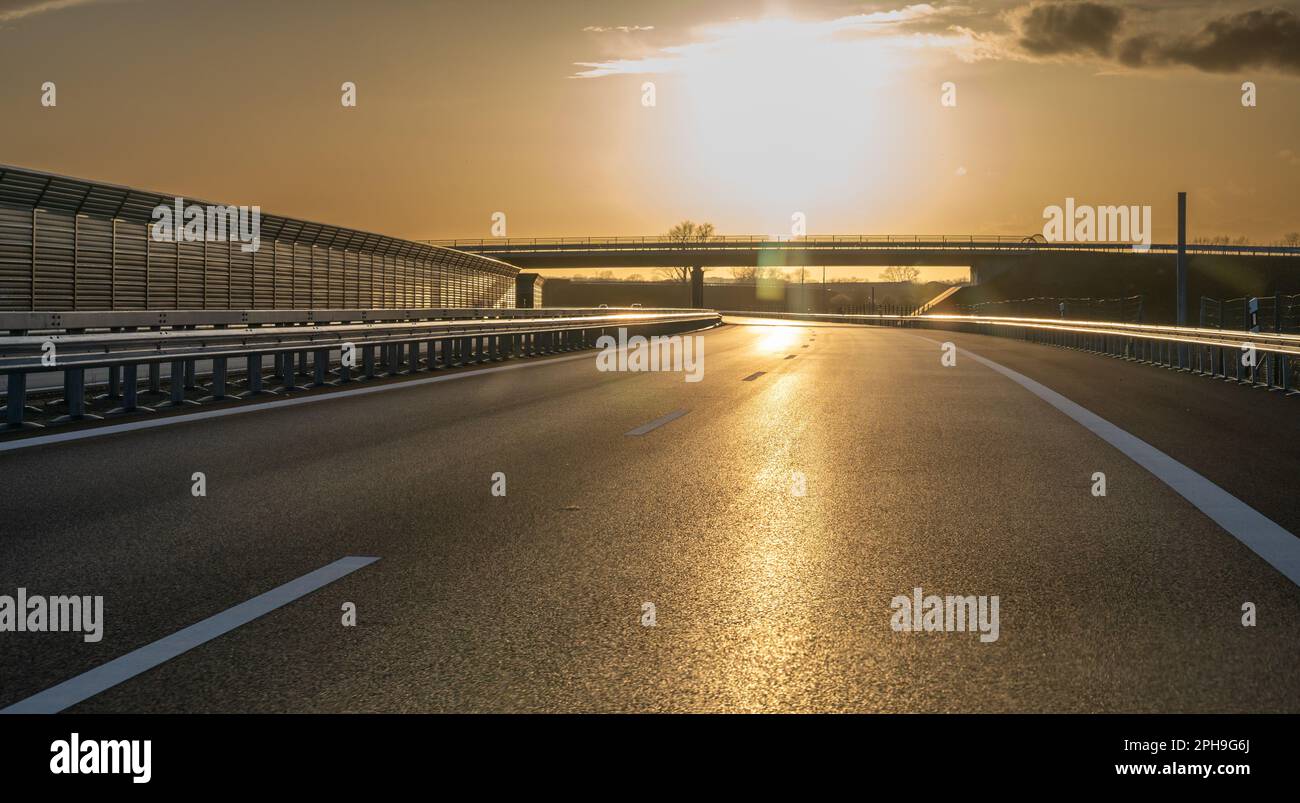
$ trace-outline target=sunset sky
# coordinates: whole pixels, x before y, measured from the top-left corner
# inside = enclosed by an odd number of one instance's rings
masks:
[[[682,218],[712,221],[722,234],[789,234],[791,213],[805,213],[810,234],[1029,234],[1041,229],[1043,208],[1072,196],[1086,204],[1152,204],[1156,241],[1173,239],[1175,192],[1189,191],[1192,235],[1242,235],[1266,243],[1300,228],[1300,20],[1295,3],[1026,3],[644,2],[161,2],[153,0],[22,0],[0,4],[0,162],[225,202],[258,204],[268,211],[412,238],[488,237],[493,212],[505,212],[511,237],[658,234]],[[344,80],[358,86],[357,108],[339,104]],[[1256,82],[1258,106],[1243,108],[1241,82]],[[57,107],[41,107],[41,84],[57,84]],[[957,107],[941,106],[941,84],[956,83]],[[655,106],[642,105],[645,81],[655,83]]]

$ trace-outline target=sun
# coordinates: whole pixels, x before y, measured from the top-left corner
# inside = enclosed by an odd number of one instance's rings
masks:
[[[879,155],[892,145],[880,123],[893,112],[888,94],[893,76],[904,68],[913,51],[893,46],[885,39],[844,35],[822,25],[787,19],[772,19],[719,26],[712,41],[683,51],[671,84],[683,93],[676,155],[691,180],[705,192],[725,191],[728,197],[742,199],[744,218],[772,222],[763,230],[788,227],[791,211],[860,191],[860,181],[887,166]]]

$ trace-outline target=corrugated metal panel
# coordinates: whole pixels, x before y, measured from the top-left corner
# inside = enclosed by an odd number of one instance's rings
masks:
[[[45,189],[52,181],[52,177],[28,172],[3,169],[0,173],[0,203],[11,207],[30,210],[36,207],[38,201]]]
[[[151,230],[148,246],[148,308],[153,309],[179,309],[179,302],[177,291],[177,249],[174,242],[154,240]]]
[[[111,219],[98,218],[81,215],[76,218],[76,241],[77,247],[75,281],[75,307],[79,310],[102,310],[112,308],[113,258],[113,225]]]
[[[326,253],[328,260],[327,276],[328,288],[328,298],[327,303],[329,307],[338,308],[345,306],[344,294],[345,284],[343,251],[330,247]]]
[[[328,289],[328,251],[314,244],[305,249],[310,252],[311,284],[309,305],[314,308],[325,308],[329,306]]]
[[[179,249],[178,278],[180,295],[178,309],[203,309],[205,305],[205,284],[204,279],[205,267],[204,250],[206,242],[188,242],[182,241],[176,245]]]
[[[74,308],[74,217],[69,214],[58,214],[38,209],[36,215],[36,308],[42,310],[70,310]]]
[[[294,290],[295,284],[295,269],[294,265],[295,247],[292,243],[277,240],[274,244],[274,301],[265,305],[270,308],[293,308],[296,297]]]
[[[232,250],[230,241],[204,242],[203,266],[204,296],[204,309],[231,309],[230,298],[231,283],[230,268],[230,250],[238,251],[237,245]]]
[[[11,311],[23,311],[32,309],[32,212],[25,210],[0,207],[0,310]]]
[[[361,308],[359,289],[360,277],[359,254],[355,251],[350,250],[343,253],[344,293],[344,307]]]
[[[310,308],[312,304],[312,265],[311,261],[312,251],[311,246],[294,244],[292,246],[293,255],[292,302],[294,308]]]
[[[114,303],[113,309],[140,310],[147,308],[145,263],[147,228],[144,224],[115,220]]]
[[[255,307],[254,300],[254,275],[253,268],[256,252],[245,252],[236,245],[229,248],[230,260],[230,288],[229,309],[250,309]],[[260,251],[265,255],[268,250],[264,244]]]
[[[148,226],[158,205],[174,208],[175,196],[0,165],[0,310],[257,308],[461,306],[472,304],[499,306],[512,302],[515,268],[493,259],[377,234],[270,215],[261,216],[262,249],[256,253],[244,252],[228,240],[173,243],[150,240]],[[186,205],[214,206],[207,202],[185,197]],[[33,254],[33,215],[37,221]]]
[[[357,256],[359,269],[358,276],[359,295],[358,300],[358,306],[364,308],[372,308],[378,306],[374,301],[373,270],[373,263],[374,257],[372,253],[362,253]]]

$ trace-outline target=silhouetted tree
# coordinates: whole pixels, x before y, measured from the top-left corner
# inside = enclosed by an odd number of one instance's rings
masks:
[[[913,266],[890,266],[881,271],[880,276],[881,279],[888,282],[914,282],[919,278],[920,274],[919,269]]]
[[[666,234],[666,238],[684,248],[694,243],[710,241],[715,235],[715,228],[713,224],[707,222],[698,224],[690,220],[684,220],[671,228]],[[676,267],[661,268],[656,272],[662,277],[685,283],[690,281],[691,265],[684,265]]]

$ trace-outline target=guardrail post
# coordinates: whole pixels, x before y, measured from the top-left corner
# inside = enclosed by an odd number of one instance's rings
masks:
[[[64,401],[66,405],[67,413],[54,419],[52,423],[62,423],[70,421],[86,419],[100,419],[101,416],[87,413],[85,407],[85,369],[80,367],[64,369]]]
[[[299,389],[296,379],[297,370],[295,366],[296,355],[291,352],[285,352],[281,373],[279,377],[280,383],[280,390],[287,391],[291,391]],[[259,376],[260,374],[260,360],[259,362]]]
[[[246,384],[247,389],[244,393],[239,394],[239,398],[247,398],[262,394],[275,395],[276,391],[264,389],[262,377],[262,361],[263,355],[259,353],[247,353],[246,358],[247,373]],[[293,372],[292,358],[285,360],[286,369],[285,373],[291,376]]]
[[[221,401],[227,398],[226,390],[228,361],[227,357],[221,356],[212,358],[212,370],[210,387],[211,395],[200,401]]]
[[[149,363],[149,392],[155,394],[161,395],[161,363],[155,362]]]
[[[110,411],[107,415],[119,415],[138,411],[153,412],[152,408],[138,405],[138,364],[129,364],[123,367],[122,392],[122,399],[121,406]]]
[[[297,373],[303,376],[308,376],[309,374],[307,368],[307,351],[299,351],[297,354]]]
[[[184,388],[187,390],[192,390],[196,388],[196,359],[188,359],[184,361]]]
[[[390,343],[385,346],[386,352],[387,375],[392,376],[397,376],[401,374],[402,370],[402,345],[399,343]]]
[[[42,425],[25,421],[27,377],[26,372],[11,372],[7,375],[7,397],[6,424],[9,429],[32,428],[38,428]]]
[[[471,337],[464,337],[460,339],[459,352],[459,363],[462,365],[472,365],[475,361],[473,357],[473,345]]]
[[[97,400],[101,400],[117,401],[121,396],[121,382],[122,366],[118,365],[108,366],[108,387],[107,392],[95,397]]]
[[[187,360],[171,360],[169,376],[170,396],[169,401],[159,406],[168,407],[180,407],[198,403],[185,399]]]
[[[408,344],[409,354],[408,353],[409,363],[408,373],[415,374],[419,372],[420,352],[420,344],[417,340]]]
[[[326,375],[329,359],[329,353],[328,349],[317,349],[313,351],[313,386],[320,387],[326,385]]]
[[[376,370],[376,347],[373,345],[364,345],[361,347],[362,355],[362,365],[363,375],[365,379],[374,379]]]

